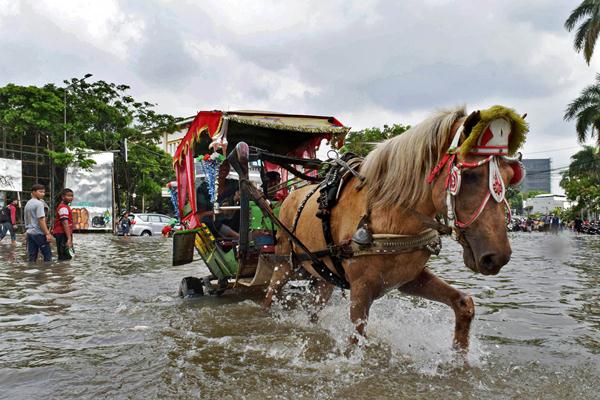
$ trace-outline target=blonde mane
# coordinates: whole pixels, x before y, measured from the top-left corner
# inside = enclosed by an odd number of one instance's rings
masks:
[[[369,197],[372,207],[394,210],[400,207],[412,208],[425,199],[431,189],[425,181],[427,176],[439,161],[442,155],[447,150],[443,147],[449,142],[452,126],[456,120],[466,115],[465,106],[452,109],[441,110],[424,121],[408,130],[402,134],[378,144],[376,148],[367,155],[361,167],[361,173],[366,179]]]

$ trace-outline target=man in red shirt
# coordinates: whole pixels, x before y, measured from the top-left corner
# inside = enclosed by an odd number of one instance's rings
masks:
[[[73,200],[74,196],[72,189],[64,188],[61,193],[61,201],[56,210],[56,219],[54,224],[53,233],[56,240],[58,256],[58,261],[70,260],[72,259],[73,243],[73,237],[72,233],[73,229],[73,220],[72,211],[69,205]]]
[[[18,199],[13,199],[11,203],[6,206],[6,208],[0,211],[0,242],[4,238],[7,233],[10,233],[13,246],[16,244],[16,216],[18,203]]]

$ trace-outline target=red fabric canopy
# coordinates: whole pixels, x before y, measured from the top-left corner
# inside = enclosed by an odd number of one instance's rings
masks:
[[[222,119],[222,112],[216,111],[200,111],[190,126],[190,127],[187,133],[178,147],[174,156],[174,162],[179,163],[181,162],[186,152],[191,149],[193,154],[193,145],[201,134],[206,131],[211,138],[220,130]]]
[[[200,223],[196,214],[195,169],[194,164],[194,144],[200,135],[205,131],[212,138],[220,129],[222,118],[222,112],[209,112],[201,111],[192,123],[186,135],[179,146],[174,157],[174,161],[177,179],[178,195],[178,206],[182,221],[187,222],[187,226],[190,230],[200,225]],[[191,213],[186,216],[184,213],[185,204],[189,202],[191,209]]]

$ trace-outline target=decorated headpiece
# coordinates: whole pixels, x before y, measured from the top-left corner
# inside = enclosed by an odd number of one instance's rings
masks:
[[[447,152],[433,169],[426,180],[430,184],[444,168],[447,172],[445,187],[447,192],[446,201],[448,223],[456,228],[465,229],[475,221],[482,213],[491,197],[495,202],[504,204],[508,211],[510,220],[510,207],[506,198],[506,189],[497,160],[503,159],[515,171],[509,183],[516,186],[521,183],[525,174],[524,168],[520,161],[520,156],[513,157],[525,140],[525,136],[528,131],[528,124],[514,110],[497,105],[486,110],[474,112],[462,120],[462,124],[456,131]],[[458,220],[454,210],[454,200],[460,191],[462,170],[477,168],[487,164],[489,166],[488,181],[488,192],[481,202],[479,207],[466,222]],[[468,154],[486,157],[477,161],[468,161],[463,158]],[[460,139],[464,137],[466,139],[459,145]],[[462,155],[460,160],[458,152]]]
[[[514,110],[498,105],[485,110],[479,111],[479,121],[471,128],[470,132],[464,132],[468,135],[465,141],[460,145],[460,151],[464,156],[468,153],[478,155],[484,155],[513,156],[525,141],[529,128],[523,117],[519,116]]]

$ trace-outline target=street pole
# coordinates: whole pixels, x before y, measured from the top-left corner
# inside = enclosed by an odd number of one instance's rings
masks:
[[[70,85],[66,87],[63,93],[63,98],[64,104],[63,111],[63,125],[64,137],[64,141],[65,151],[66,149],[67,142],[66,123],[66,94],[68,89]]]

